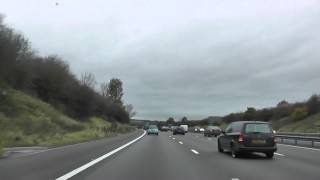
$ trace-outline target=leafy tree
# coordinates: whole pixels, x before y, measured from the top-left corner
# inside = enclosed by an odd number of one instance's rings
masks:
[[[110,97],[113,102],[113,103],[117,104],[121,106],[123,105],[122,99],[123,93],[122,81],[119,79],[113,78],[113,80],[112,78],[108,84],[107,92],[107,96]]]
[[[256,112],[257,112],[255,108],[251,107],[248,107],[245,113],[244,114],[244,119],[246,120],[250,120],[248,121],[253,120],[254,120],[255,116],[256,116]]]
[[[289,103],[285,100],[283,100],[277,104],[277,107],[285,107],[289,106]]]
[[[258,120],[265,121],[269,121],[272,117],[273,115],[272,110],[268,109],[263,109],[258,111],[257,111],[256,115],[256,119]]]
[[[167,121],[165,122],[168,124],[175,124],[174,118],[173,117],[169,117]]]
[[[307,109],[309,114],[314,114],[318,112],[320,112],[320,97],[317,95],[312,95],[309,99],[306,104]]]
[[[187,117],[183,117],[181,120],[181,124],[187,124],[188,122],[188,121]]]

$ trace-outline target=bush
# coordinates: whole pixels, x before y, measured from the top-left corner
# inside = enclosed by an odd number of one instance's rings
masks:
[[[306,117],[307,117],[308,113],[306,108],[302,107],[297,107],[299,108],[295,108],[291,114],[292,115],[290,115],[293,120],[297,121],[302,119]]]
[[[320,96],[316,95],[312,95],[309,99],[306,104],[308,111],[309,114],[314,114],[320,112]]]

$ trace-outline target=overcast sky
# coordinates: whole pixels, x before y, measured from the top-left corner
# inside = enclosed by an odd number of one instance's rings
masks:
[[[44,55],[57,54],[68,62],[72,70],[78,77],[85,72],[92,72],[99,83],[106,81],[113,77],[123,79],[125,92],[124,102],[133,104],[138,113],[136,118],[166,120],[170,115],[178,119],[185,115],[190,119],[200,119],[212,115],[225,115],[232,112],[244,111],[249,105],[258,108],[275,106],[278,102],[284,99],[292,102],[305,100],[314,93],[320,93],[320,0],[315,0],[55,0],[0,0],[0,12],[6,15],[6,23],[23,33],[30,41],[39,54]]]

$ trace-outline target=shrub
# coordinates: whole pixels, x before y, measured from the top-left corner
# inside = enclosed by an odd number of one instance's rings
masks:
[[[300,120],[304,118],[308,115],[307,109],[303,107],[297,107],[299,108],[295,108],[291,114],[291,118],[296,121]]]

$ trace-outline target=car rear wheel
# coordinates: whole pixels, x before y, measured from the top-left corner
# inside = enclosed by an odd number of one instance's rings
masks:
[[[265,153],[267,158],[270,159],[272,159],[274,155],[274,152],[267,152],[269,153]]]
[[[238,158],[239,156],[239,152],[236,151],[233,145],[231,148],[231,156],[234,158]]]
[[[224,152],[223,148],[221,146],[219,140],[218,143],[218,151],[222,153]]]

